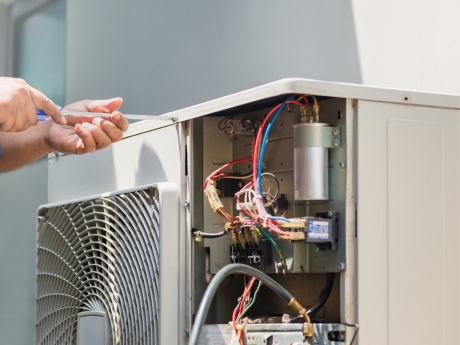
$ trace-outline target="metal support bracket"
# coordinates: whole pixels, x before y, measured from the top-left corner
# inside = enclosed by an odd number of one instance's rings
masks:
[[[314,126],[309,127],[305,126],[306,127],[302,127],[302,135],[294,136],[294,148],[303,147],[317,147],[336,148],[342,146],[341,130],[341,126],[333,127],[326,126],[322,127],[318,127]]]

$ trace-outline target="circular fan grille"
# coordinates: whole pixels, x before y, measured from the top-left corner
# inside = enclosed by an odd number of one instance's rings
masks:
[[[37,292],[37,344],[76,344],[77,314],[84,311],[102,311],[109,315],[113,344],[158,344],[158,336],[159,248],[159,208],[158,191],[155,187],[142,190],[68,204],[41,210],[39,218]]]

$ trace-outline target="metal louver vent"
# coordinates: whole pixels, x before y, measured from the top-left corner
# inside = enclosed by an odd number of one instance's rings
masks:
[[[167,305],[177,319],[178,279],[178,193],[174,183],[162,183],[137,189],[112,193],[58,205],[49,205],[39,208],[38,238],[36,344],[76,344],[78,313],[91,311],[106,313],[110,322],[111,344],[160,344],[161,320],[164,316],[162,305]],[[165,256],[161,247],[168,245],[169,256]],[[166,285],[169,289],[161,289]]]

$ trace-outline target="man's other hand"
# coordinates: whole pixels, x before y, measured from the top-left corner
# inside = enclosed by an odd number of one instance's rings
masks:
[[[44,111],[48,115],[52,117],[53,121],[59,124],[64,124],[67,122],[56,105],[50,100],[40,91],[28,85],[24,80],[15,78],[0,77],[0,132],[19,132],[37,124],[37,117],[36,113],[37,109]]]
[[[49,128],[46,140],[48,145],[52,150],[64,153],[77,154],[83,154],[106,148],[112,143],[120,141],[128,127],[128,121],[117,109],[122,105],[122,98],[115,98],[107,100],[84,100],[68,105],[64,109],[73,111],[106,113],[112,117],[106,119],[99,117],[90,120],[86,117],[67,117],[67,125],[59,125],[53,122],[49,121]]]

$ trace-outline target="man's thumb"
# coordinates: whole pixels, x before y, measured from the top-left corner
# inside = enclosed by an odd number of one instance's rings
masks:
[[[98,100],[90,101],[86,106],[88,110],[88,111],[92,112],[111,113],[119,109],[123,102],[123,98],[119,97],[105,100]]]

